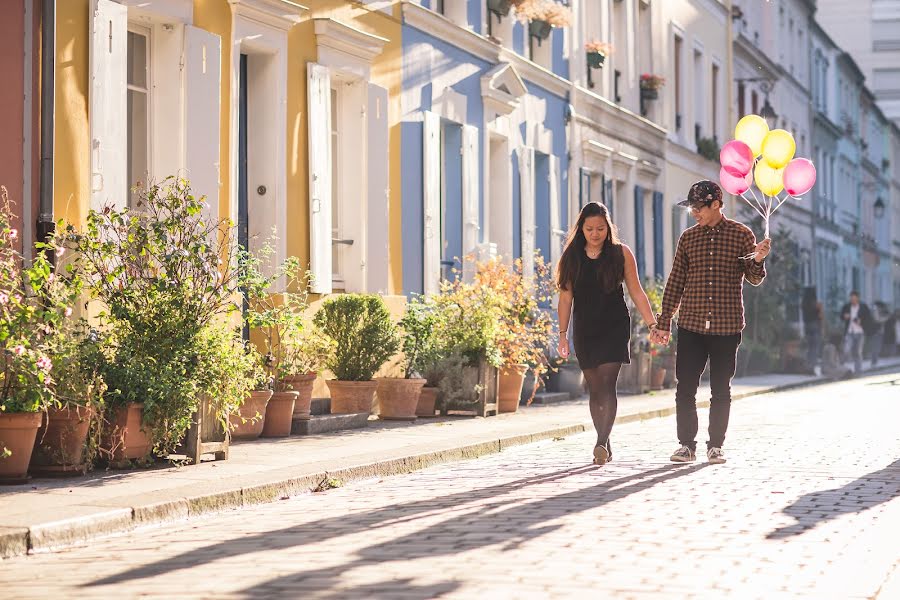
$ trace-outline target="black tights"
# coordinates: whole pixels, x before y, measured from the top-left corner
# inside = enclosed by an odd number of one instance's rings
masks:
[[[605,363],[593,368],[583,370],[590,396],[589,402],[590,412],[597,435],[597,446],[605,446],[611,456],[612,452],[609,438],[616,417],[617,405],[616,385],[621,363]]]

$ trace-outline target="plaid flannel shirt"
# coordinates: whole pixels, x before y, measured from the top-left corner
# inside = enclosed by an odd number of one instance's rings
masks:
[[[678,312],[677,322],[679,327],[698,333],[713,335],[733,335],[741,332],[744,328],[743,283],[744,278],[756,287],[762,282],[766,274],[764,261],[759,263],[752,259],[741,259],[754,251],[756,242],[753,232],[746,226],[730,219],[724,218],[714,227],[696,225],[684,231],[678,242],[673,266],[665,288],[661,312],[658,318],[658,329],[669,331],[671,319]]]

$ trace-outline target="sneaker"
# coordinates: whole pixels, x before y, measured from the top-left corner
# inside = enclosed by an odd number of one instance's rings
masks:
[[[713,464],[722,464],[726,463],[726,459],[723,450],[719,447],[712,447],[707,450],[708,463]]]
[[[682,445],[670,458],[670,462],[684,463],[696,461],[696,452],[686,445]]]

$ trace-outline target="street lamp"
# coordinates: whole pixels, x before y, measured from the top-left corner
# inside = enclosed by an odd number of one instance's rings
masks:
[[[769,124],[772,128],[775,124],[778,116],[769,102],[768,92],[765,97],[763,106],[760,112],[760,116],[763,117]]]
[[[753,77],[749,78],[736,78],[735,83],[759,83],[759,87],[764,95],[764,103],[759,113],[760,116],[764,118],[771,127],[774,127],[778,115],[777,115],[769,101],[769,93],[773,90],[775,83],[773,79],[766,77]]]
[[[873,205],[874,217],[879,220],[884,217],[885,209],[885,204],[880,196],[878,197]]]

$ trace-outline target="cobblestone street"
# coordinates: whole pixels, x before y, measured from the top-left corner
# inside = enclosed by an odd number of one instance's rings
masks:
[[[896,598],[900,566],[900,438],[900,375],[886,375],[759,397],[733,403],[725,466],[708,466],[704,456],[691,465],[672,465],[667,458],[676,447],[674,416],[619,426],[613,431],[614,461],[601,469],[590,465],[591,435],[518,447],[492,456],[210,516],[94,541],[86,547],[0,561],[0,586],[3,598],[323,598],[770,598]],[[700,448],[704,447],[706,411],[701,412]]]

